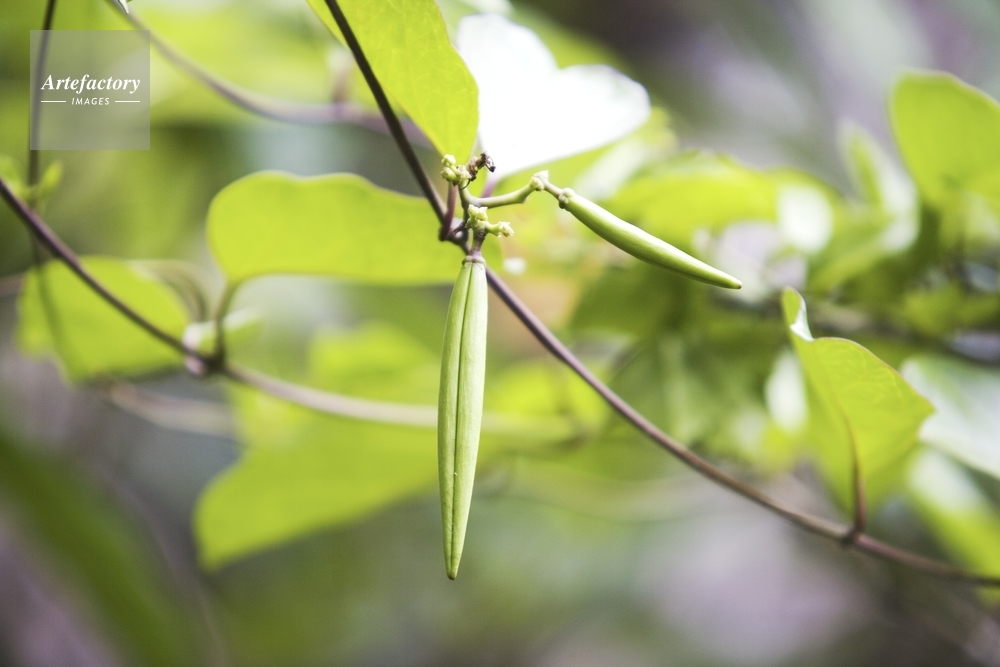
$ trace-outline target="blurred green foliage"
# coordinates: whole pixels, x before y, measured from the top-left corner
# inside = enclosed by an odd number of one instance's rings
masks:
[[[135,664],[197,664],[213,651],[195,627],[207,613],[236,664],[470,664],[531,662],[550,638],[590,615],[647,651],[695,664],[731,664],[657,614],[641,581],[666,575],[645,562],[650,537],[675,512],[709,511],[685,472],[608,409],[580,380],[555,363],[493,300],[482,458],[462,583],[447,589],[440,574],[432,419],[447,284],[459,273],[460,252],[436,241],[437,223],[386,137],[355,126],[299,127],[262,120],[224,101],[157,54],[153,64],[152,151],[42,154],[48,169],[39,190],[46,218],[112,292],[170,333],[210,350],[217,339],[209,321],[223,294],[240,285],[232,308],[255,308],[257,323],[226,339],[230,358],[309,387],[431,416],[424,424],[385,423],[321,414],[244,386],[209,384],[211,407],[233,416],[235,446],[208,462],[191,455],[210,482],[170,518],[186,559],[205,570],[193,578],[208,603],[160,580],[169,571],[152,553],[154,544],[74,468],[20,445],[0,441],[0,508],[97,612],[100,628]],[[849,189],[792,167],[758,168],[724,153],[679,148],[660,97],[644,127],[594,150],[582,139],[577,154],[546,165],[555,184],[576,189],[624,218],[745,281],[743,292],[727,295],[635,261],[592,235],[543,194],[501,212],[517,236],[488,246],[488,262],[621,395],[664,430],[736,474],[849,521],[851,452],[858,453],[872,504],[872,531],[904,547],[935,551],[982,572],[1000,575],[1000,458],[996,455],[1000,308],[1000,110],[993,98],[945,73],[909,72],[888,93],[894,152],[870,129],[844,124],[838,154]],[[216,76],[263,95],[308,102],[347,101],[372,110],[372,99],[334,30],[325,4],[251,1],[200,6],[136,1],[130,5],[161,37]],[[26,272],[16,309],[19,350],[56,359],[67,381],[94,393],[123,378],[149,385],[181,368],[181,356],[108,307],[60,263],[32,268],[32,250],[16,218],[0,210],[0,273]],[[484,3],[420,1],[373,9],[364,2],[341,3],[393,101],[438,150],[419,149],[429,172],[437,175],[439,152],[467,156],[477,127],[476,84],[447,38]],[[0,11],[0,152],[19,157],[27,141],[27,30],[40,24],[40,7],[6,1]],[[508,16],[538,33],[560,67],[607,62],[634,73],[614,51],[520,5]],[[128,29],[109,4],[91,0],[58,5],[57,29]],[[22,160],[0,155],[0,175],[29,197]],[[69,450],[66,459],[95,459],[117,471],[114,453]],[[163,487],[192,483],[156,458]],[[525,173],[494,183],[499,194],[524,185]],[[911,585],[899,574],[870,588]],[[206,403],[206,395],[187,387],[180,398]],[[588,117],[568,99],[558,112]],[[739,535],[718,537],[721,552]]]

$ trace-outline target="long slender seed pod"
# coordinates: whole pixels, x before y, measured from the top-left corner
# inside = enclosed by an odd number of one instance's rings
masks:
[[[739,290],[743,286],[739,280],[698,260],[660,239],[629,223],[624,221],[567,188],[562,190],[558,198],[561,206],[602,238],[637,258],[692,278],[715,286]]]
[[[456,578],[462,553],[471,503],[481,426],[485,372],[487,309],[488,296],[485,264],[480,256],[465,259],[450,300],[445,332],[440,381],[438,417],[438,445],[439,477],[446,571],[450,579]]]

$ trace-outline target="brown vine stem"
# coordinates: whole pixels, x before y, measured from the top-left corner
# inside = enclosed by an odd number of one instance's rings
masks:
[[[34,89],[31,98],[29,136],[28,167],[27,183],[29,187],[33,186],[37,183],[40,171],[38,151],[32,148],[37,136],[40,107],[40,101],[37,92],[41,86],[41,78],[47,54],[48,38],[48,32],[51,28],[53,22],[56,0],[48,0],[46,7],[41,30],[43,31],[36,66],[36,76],[32,84]]]
[[[849,548],[942,578],[988,586],[1000,586],[1000,576],[982,575],[898,548],[861,533],[848,543],[843,538],[852,532],[854,527],[802,512],[740,481],[689,450],[659,429],[593,374],[537,317],[492,270],[486,269],[489,285],[504,303],[546,349],[582,379],[611,407],[641,432],[699,474],[755,503],[806,531],[837,542]],[[391,130],[400,126],[395,114],[359,43],[336,0],[325,1],[353,54]],[[392,131],[393,138],[442,225],[448,223],[445,208],[402,131],[398,129]]]
[[[358,104],[349,102],[321,103],[296,102],[274,98],[248,90],[209,72],[166,42],[133,12],[126,15],[116,0],[107,1],[134,29],[149,31],[151,43],[163,57],[176,67],[237,106],[262,117],[285,122],[300,124],[330,124],[344,122],[354,124],[379,133],[388,134],[389,129],[383,117]],[[428,140],[413,123],[405,121],[401,124],[408,139],[417,145],[430,146]]]
[[[206,364],[210,361],[207,357],[188,347],[179,339],[162,330],[138,313],[112,293],[86,269],[75,254],[45,223],[36,212],[15,196],[5,181],[0,178],[0,195],[29,227],[38,241],[50,252],[64,262],[68,268],[104,299],[134,323],[165,344],[187,356],[195,357]]]

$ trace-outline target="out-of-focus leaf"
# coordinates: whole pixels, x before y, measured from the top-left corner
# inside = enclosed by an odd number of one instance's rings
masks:
[[[34,354],[56,354],[69,380],[76,381],[99,376],[141,373],[179,364],[182,360],[179,353],[138,326],[95,293],[61,262],[54,261],[28,273],[20,296],[18,340],[23,351]],[[85,267],[116,296],[163,331],[180,338],[189,321],[182,302],[169,287],[138,267],[116,259],[96,257],[82,259]]]
[[[686,307],[692,302],[692,293],[700,291],[698,286],[676,275],[658,269],[644,263],[637,262],[626,268],[610,267],[584,291],[573,314],[572,324],[575,329],[622,333],[641,338],[652,336],[657,330],[674,326],[686,313]]]
[[[92,605],[111,634],[134,660],[134,664],[167,667],[198,662],[194,632],[186,617],[189,613],[163,585],[162,574],[155,566],[157,557],[132,524],[102,498],[102,493],[81,481],[79,472],[63,469],[52,461],[15,448],[0,434],[0,499],[14,526],[45,548],[48,564],[79,587],[86,602]]]
[[[276,98],[319,103],[328,101],[332,83],[327,57],[332,42],[321,25],[310,31],[299,6],[273,3],[157,4],[144,3],[138,11],[154,35],[213,75],[245,89]],[[163,57],[155,46],[151,51],[151,121],[154,126],[176,125],[181,122],[220,122],[253,120],[255,116],[237,107]]]
[[[457,45],[479,86],[479,140],[496,162],[498,173],[510,174],[605,145],[628,134],[642,125],[650,114],[649,98],[643,87],[611,67],[600,65],[576,65],[560,70],[551,53],[534,32],[497,14],[467,16],[458,23]]]
[[[209,568],[215,568],[243,555],[269,547],[318,529],[356,520],[401,498],[429,487],[437,475],[434,430],[383,425],[326,416],[312,419],[299,433],[295,443],[285,447],[250,448],[240,462],[212,482],[198,502],[194,522],[202,564]]]
[[[1000,196],[1000,105],[984,93],[945,73],[927,72],[908,74],[896,85],[891,102],[891,119],[899,150],[924,199],[933,206],[942,207],[957,189],[968,188],[990,197]]]
[[[827,291],[865,274],[880,262],[911,247],[918,234],[918,204],[915,187],[903,171],[886,154],[869,134],[857,126],[849,125],[842,130],[841,143],[846,165],[863,202],[851,208],[826,248],[810,261],[809,286],[819,292]]]
[[[42,174],[41,178],[36,186],[35,203],[36,208],[42,209],[47,201],[59,186],[62,180],[64,171],[63,164],[60,160],[55,160],[48,165]]]
[[[474,141],[478,122],[476,82],[449,40],[445,23],[434,0],[412,0],[371,4],[362,0],[339,0],[339,5],[366,55],[374,73],[388,93],[417,124],[442,154],[453,154],[461,163],[469,158]],[[337,37],[343,39],[324,0],[308,0],[311,7]]]
[[[556,441],[563,437],[580,436],[595,432],[607,414],[607,406],[586,383],[566,368],[547,359],[519,363],[491,376],[486,388],[484,424],[487,450],[513,449],[526,441]],[[516,420],[524,430],[516,435],[508,428],[509,435],[494,435],[503,425],[503,420]]]
[[[781,300],[790,337],[807,381],[809,404],[809,422],[806,435],[816,449],[824,473],[841,499],[849,504],[853,487],[852,452],[856,452],[870,500],[877,501],[895,480],[887,477],[915,443],[920,425],[934,409],[896,371],[858,344],[844,339],[828,338],[813,339],[809,329],[804,299],[794,290],[786,289]]]
[[[619,216],[638,223],[651,232],[674,244],[690,245],[692,235],[697,228],[715,230],[729,223],[744,220],[775,220],[777,215],[776,186],[763,174],[743,166],[725,157],[698,155],[684,160],[658,174],[640,177],[622,189],[609,206]]]
[[[373,323],[350,332],[331,332],[318,335],[311,346],[309,364],[311,376],[323,389],[376,399],[433,404],[436,397],[439,370],[437,356],[418,341],[397,328],[381,323]]]
[[[984,574],[1000,575],[1000,516],[993,505],[976,486],[965,470],[947,457],[935,451],[925,451],[915,461],[908,478],[908,495],[914,507],[944,546],[964,565]]]
[[[954,283],[948,283],[932,289],[907,292],[898,311],[916,331],[929,336],[942,337],[964,328],[976,326],[995,320],[1000,313],[1000,294],[971,293]]]
[[[207,234],[214,254],[231,285],[264,274],[303,274],[322,275],[378,284],[419,284],[451,282],[457,277],[462,257],[453,246],[437,241],[436,219],[426,200],[378,188],[362,178],[347,173],[306,179],[276,172],[263,172],[242,178],[220,191],[209,208]]]
[[[724,156],[696,153],[674,160],[658,172],[634,180],[615,196],[608,207],[618,216],[636,223],[672,244],[690,248],[695,230],[716,231],[734,222],[749,221],[776,222],[787,243],[806,252],[814,252],[823,247],[831,234],[836,215],[833,192],[814,179],[793,171],[760,172],[744,166]]]
[[[856,188],[863,199],[891,217],[900,217],[915,218],[917,206],[916,191],[913,183],[889,157],[870,134],[858,126],[848,124],[841,133],[841,142],[846,164]],[[914,219],[913,235],[916,232]]]
[[[950,358],[921,355],[909,358],[901,369],[903,377],[933,405],[936,411],[923,425],[920,432],[921,441],[938,449],[977,469],[1000,478],[1000,384],[1000,372]]]
[[[18,161],[8,155],[0,154],[0,176],[15,195],[22,200],[25,199],[25,187],[23,179],[23,168]]]

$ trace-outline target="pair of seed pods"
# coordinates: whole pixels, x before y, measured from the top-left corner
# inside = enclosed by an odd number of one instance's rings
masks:
[[[446,570],[449,579],[456,579],[463,548],[471,503],[481,428],[486,354],[487,306],[488,295],[485,262],[477,252],[465,259],[451,296],[446,324],[440,381],[438,415],[438,459]],[[690,256],[658,238],[620,219],[569,189],[562,189],[558,195],[559,205],[604,239],[637,258],[697,280],[720,287],[740,289],[740,281]]]

